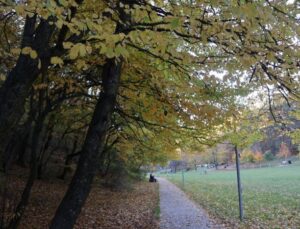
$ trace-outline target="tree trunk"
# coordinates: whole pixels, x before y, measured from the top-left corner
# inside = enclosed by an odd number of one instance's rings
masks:
[[[9,74],[6,80],[0,89],[0,139],[2,143],[0,146],[0,156],[1,156],[6,145],[5,140],[12,135],[14,128],[18,123],[24,112],[24,107],[25,101],[28,96],[31,87],[33,83],[37,78],[41,71],[38,67],[38,59],[44,60],[49,58],[49,42],[55,27],[54,25],[49,25],[48,21],[42,19],[36,29],[35,27],[36,21],[36,16],[30,17],[27,16],[24,28],[23,37],[21,48],[28,46],[37,51],[39,57],[33,60],[29,55],[20,54],[17,62],[15,66]],[[47,66],[41,66],[46,70]]]
[[[46,127],[46,140],[39,154],[38,160],[38,164],[37,177],[38,179],[42,179],[42,176],[46,168],[47,163],[50,158],[50,156],[49,156],[45,159],[47,152],[48,149],[50,145],[51,141],[53,137],[53,130],[54,126],[51,123],[51,117],[50,120],[47,126]]]
[[[110,123],[112,114],[116,100],[120,78],[122,61],[115,59],[109,59],[105,65],[102,73],[103,89],[100,94],[89,128],[82,150],[76,171],[65,195],[60,205],[57,210],[50,227],[52,229],[71,229],[74,225],[83,205],[90,191],[93,179],[96,173],[100,160],[99,160],[105,144],[105,139]]]
[[[27,146],[27,142],[30,141],[29,137],[32,124],[32,118],[29,118],[25,123],[25,124],[17,128],[13,134],[12,135],[6,146],[5,150],[3,154],[3,168],[5,172],[9,172],[8,171],[13,163],[17,160],[20,162],[20,165],[25,166],[25,162],[24,158]]]
[[[21,46],[21,48],[30,47],[37,52],[39,58],[33,59],[30,56],[21,54],[20,55],[14,68],[8,75],[6,80],[0,89],[0,140],[3,142],[0,146],[0,157],[4,147],[5,147],[4,141],[7,136],[13,132],[13,129],[17,124],[21,118],[24,112],[24,104],[29,92],[29,90],[41,71],[46,71],[50,63],[51,52],[56,51],[56,55],[62,55],[65,51],[63,48],[63,43],[68,33],[69,29],[67,25],[63,25],[58,35],[56,42],[55,50],[50,49],[50,40],[55,29],[54,21],[52,16],[47,19],[40,19],[38,26],[36,26],[37,17],[36,14],[31,17],[27,16],[25,22]],[[71,15],[67,20],[71,21],[77,13],[77,7],[74,6],[70,7]],[[82,4],[83,0],[74,0],[78,5]],[[41,68],[38,67],[40,59],[41,63]]]
[[[81,152],[76,152],[78,140],[76,137],[73,143],[73,146],[70,154],[66,156],[65,162],[64,164],[64,168],[62,174],[57,177],[60,179],[65,180],[67,174],[69,170],[69,166],[71,162],[71,161],[74,157],[79,155],[80,153]]]
[[[109,172],[112,160],[111,155],[110,153],[107,153],[106,163],[107,164],[103,163],[103,167],[105,167],[104,170],[101,175],[103,177],[107,176],[108,172]]]
[[[20,202],[18,204],[17,208],[16,208],[14,216],[10,222],[8,229],[14,229],[18,228],[19,225],[26,208],[28,204],[30,195],[34,182],[36,178],[37,170],[37,155],[38,141],[42,125],[43,120],[37,120],[37,121],[34,128],[32,136],[32,143],[31,141],[32,149],[31,154],[30,171],[25,188],[23,191]]]
[[[24,136],[19,148],[18,153],[17,164],[22,167],[25,167],[26,166],[25,157],[27,147],[28,143],[27,140],[28,142],[29,135],[29,131],[27,132],[25,136]]]

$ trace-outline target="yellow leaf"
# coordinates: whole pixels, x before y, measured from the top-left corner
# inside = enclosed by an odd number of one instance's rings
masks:
[[[11,48],[11,53],[15,55],[19,55],[21,51],[21,49],[17,48],[13,48],[12,50]]]
[[[4,74],[0,74],[0,81],[5,81],[6,77]]]
[[[83,60],[79,60],[77,61],[76,62],[76,68],[80,70],[81,69],[86,69],[87,67],[86,62]]]
[[[79,45],[79,53],[81,57],[82,55],[82,57],[86,55],[86,50],[85,45]]]
[[[31,50],[30,52],[30,56],[32,59],[36,59],[38,55],[36,51],[35,50]]]
[[[31,47],[24,47],[21,51],[21,52],[23,55],[27,55],[30,54],[31,50],[32,51]]]
[[[64,0],[59,0],[59,2],[61,5],[66,7],[67,5],[68,7],[68,2]]]
[[[57,65],[62,66],[64,62],[63,61],[61,58],[54,56],[56,57],[51,57],[50,63],[51,62],[53,64],[59,64]]]
[[[80,49],[79,51],[80,47],[77,45],[73,46],[70,50],[70,52],[69,55],[70,59],[76,59],[78,57],[79,53]]]
[[[50,4],[52,7],[56,7],[57,5],[55,1],[53,0],[48,1],[50,2]]]
[[[47,19],[50,15],[49,16],[49,11],[47,9],[43,8],[41,9],[39,9],[37,10],[40,15],[41,15],[43,19]]]
[[[38,63],[38,69],[41,69],[41,60],[39,58]]]
[[[24,5],[17,5],[15,8],[16,13],[21,16],[23,16],[25,14]]]
[[[87,53],[90,54],[92,53],[92,47],[89,45],[87,45],[86,48]]]
[[[71,42],[63,42],[63,48],[66,49],[71,49],[69,48],[73,47],[73,43]]]
[[[63,21],[62,20],[58,20],[56,23],[56,26],[60,29],[61,29],[63,25]]]

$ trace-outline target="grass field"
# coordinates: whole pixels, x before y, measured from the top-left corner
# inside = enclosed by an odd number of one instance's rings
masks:
[[[165,176],[171,181],[184,190],[193,200],[201,205],[212,216],[218,219],[229,228],[294,228],[300,228],[300,163],[288,166],[280,167],[250,169],[245,169],[241,171],[241,175],[243,191],[244,209],[245,219],[243,223],[239,223],[238,202],[236,179],[236,171],[210,171],[206,175],[198,171],[185,172],[184,177],[184,187],[182,184],[182,176],[181,172]]]

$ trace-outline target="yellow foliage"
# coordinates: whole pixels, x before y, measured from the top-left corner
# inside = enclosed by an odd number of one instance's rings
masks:
[[[64,63],[63,61],[60,57],[54,56],[56,57],[51,57],[50,63],[51,61],[52,64],[56,64],[60,66],[61,68]]]
[[[12,54],[15,55],[19,55],[21,53],[21,49],[17,48],[12,48],[11,51]]]
[[[33,59],[36,59],[38,55],[36,51],[35,50],[31,50],[29,54],[31,55],[29,56]]]
[[[241,161],[244,162],[248,162],[252,163],[255,162],[255,154],[251,151],[246,149],[246,150],[243,151],[241,155]]]
[[[24,55],[29,55],[32,50],[31,47],[24,47],[23,49],[22,47],[21,53]]]
[[[27,47],[22,48],[21,53],[24,55],[29,55],[32,59],[36,59],[38,56],[37,52],[30,47],[27,46]],[[11,52],[18,53],[19,50],[17,49],[15,49]]]

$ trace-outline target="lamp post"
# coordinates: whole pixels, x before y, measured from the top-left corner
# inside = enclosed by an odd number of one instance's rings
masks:
[[[239,200],[239,212],[240,220],[242,221],[244,216],[243,213],[243,208],[242,191],[240,175],[240,165],[239,156],[238,152],[237,145],[234,145],[234,147],[236,158],[236,163],[237,179],[238,194]]]
[[[184,190],[185,184],[184,181],[185,183],[184,176],[184,170],[182,168],[182,185]]]

